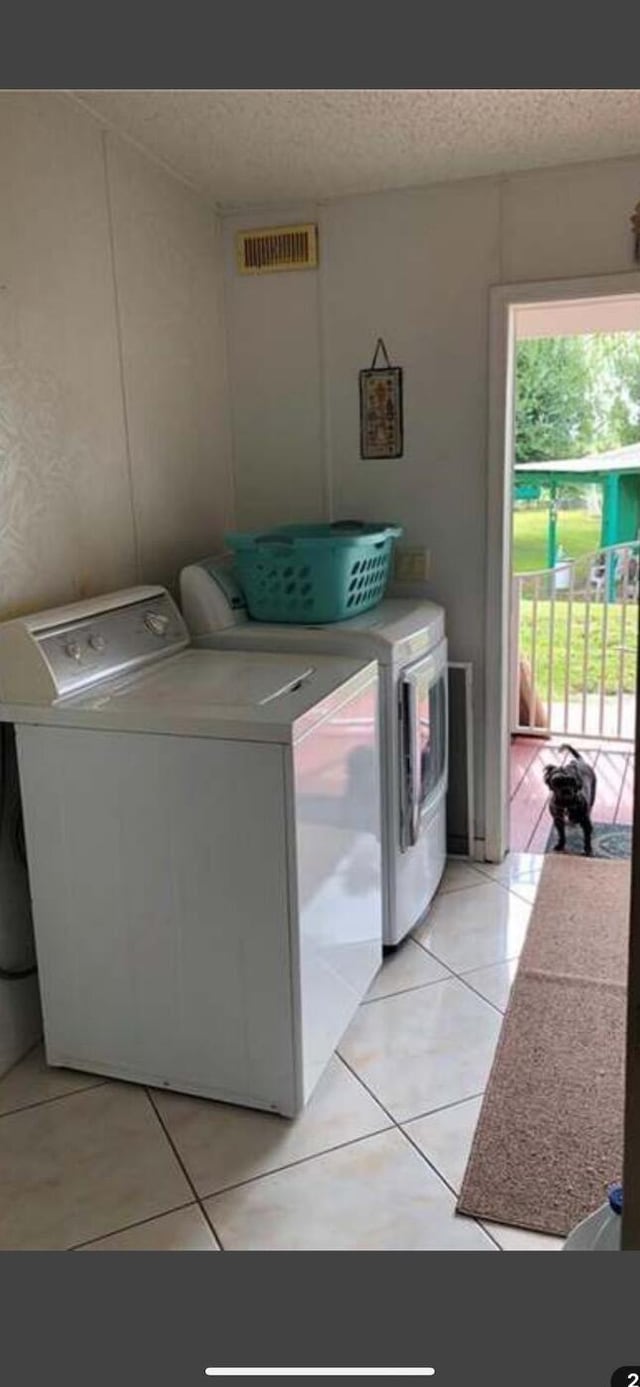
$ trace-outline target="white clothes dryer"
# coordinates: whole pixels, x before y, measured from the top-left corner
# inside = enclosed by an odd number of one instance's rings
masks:
[[[376,607],[354,618],[320,626],[302,626],[251,621],[231,561],[220,555],[185,567],[180,574],[180,604],[194,643],[204,648],[296,651],[310,656],[321,652],[377,660],[380,676],[380,734],[382,783],[384,912],[383,944],[396,946],[425,915],[439,884],[446,861],[446,799],[448,772],[448,687],[444,609],[429,602],[394,598],[384,599]]]

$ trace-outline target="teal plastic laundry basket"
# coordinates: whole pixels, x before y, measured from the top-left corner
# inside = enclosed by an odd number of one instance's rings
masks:
[[[234,551],[237,574],[244,591],[250,616],[255,620],[278,623],[319,624],[345,620],[376,605],[383,596],[388,578],[393,543],[402,533],[402,529],[394,525],[346,521],[329,524],[289,525],[258,533],[233,533],[225,536],[225,542]]]

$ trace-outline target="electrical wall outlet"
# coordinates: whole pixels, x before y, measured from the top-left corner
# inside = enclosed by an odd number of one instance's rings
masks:
[[[430,564],[430,552],[424,547],[404,547],[396,547],[394,562],[394,579],[398,582],[418,582],[426,580],[429,574]]]

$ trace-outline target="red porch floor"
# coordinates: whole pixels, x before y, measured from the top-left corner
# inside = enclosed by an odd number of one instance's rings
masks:
[[[551,821],[547,810],[548,792],[543,780],[544,765],[565,759],[566,753],[560,752],[561,738],[547,742],[532,738],[514,737],[511,746],[510,769],[510,851],[543,852],[551,826]],[[581,747],[578,741],[577,747],[594,766],[598,780],[597,793],[593,816],[594,822],[631,824],[633,812],[634,758],[632,750],[618,747],[590,745]]]

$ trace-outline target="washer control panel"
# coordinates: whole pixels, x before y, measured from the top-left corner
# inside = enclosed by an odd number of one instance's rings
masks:
[[[183,619],[168,593],[161,592],[147,600],[136,601],[85,617],[42,628],[34,633],[37,645],[54,681],[57,697],[63,698],[98,683],[173,653],[190,642]]]

